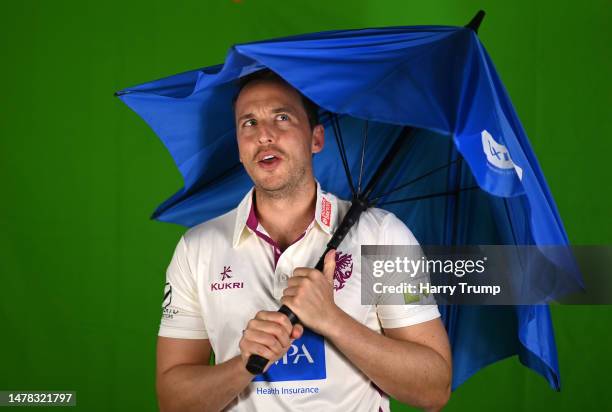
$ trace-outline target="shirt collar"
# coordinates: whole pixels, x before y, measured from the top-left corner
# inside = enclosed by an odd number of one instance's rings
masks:
[[[316,201],[315,218],[314,220],[319,228],[329,235],[332,235],[337,223],[337,206],[336,197],[322,190],[318,181],[316,181],[317,195]],[[236,248],[244,238],[246,238],[251,232],[247,229],[258,224],[253,205],[253,196],[254,188],[251,188],[241,201],[237,208],[237,212],[233,238],[233,247]]]

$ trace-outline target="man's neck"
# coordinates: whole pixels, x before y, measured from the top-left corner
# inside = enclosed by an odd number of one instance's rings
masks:
[[[282,250],[286,249],[292,243],[307,229],[308,225],[312,222],[316,206],[316,184],[313,178],[303,185],[293,191],[289,196],[285,196],[278,198],[267,196],[262,192],[255,189],[255,197],[257,216],[260,223],[266,230],[271,238],[278,243]]]

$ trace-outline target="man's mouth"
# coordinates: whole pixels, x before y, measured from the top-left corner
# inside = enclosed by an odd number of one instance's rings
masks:
[[[268,170],[275,168],[280,162],[282,160],[277,155],[273,154],[264,154],[257,162],[257,164],[261,167]]]
[[[273,161],[277,159],[277,157],[273,155],[266,155],[268,156],[264,156],[264,158],[259,161],[268,164],[272,163]]]

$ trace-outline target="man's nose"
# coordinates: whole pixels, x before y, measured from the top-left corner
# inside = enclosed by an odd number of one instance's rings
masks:
[[[258,135],[258,142],[261,144],[267,144],[272,143],[275,141],[276,137],[274,133],[274,132],[270,126],[264,124],[260,124],[258,130],[259,134]]]

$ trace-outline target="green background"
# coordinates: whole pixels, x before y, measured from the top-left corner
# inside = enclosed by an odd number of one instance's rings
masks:
[[[443,24],[464,25],[480,7],[488,12],[479,34],[499,71],[528,134],[557,203],[573,244],[611,244],[612,240],[610,93],[610,2],[606,0],[561,1],[311,1],[295,2],[239,0],[172,2],[164,1],[4,1],[0,28],[2,93],[0,99],[0,175],[3,181],[0,208],[0,267],[2,290],[0,302],[0,390],[77,390],[78,411],[155,411],[154,352],[166,266],[183,228],[147,219],[156,206],[183,184],[165,148],[147,126],[112,94],[117,90],[175,73],[219,63],[232,44],[313,31],[393,25]],[[553,307],[563,389],[559,394],[550,389],[542,378],[519,364],[513,357],[479,372],[452,395],[447,410],[608,410],[609,371],[612,366],[611,307]]]

